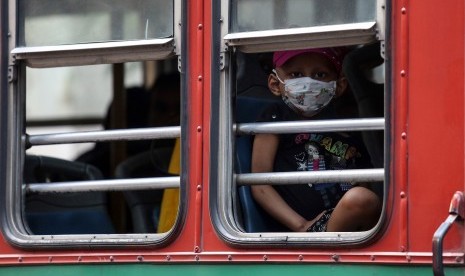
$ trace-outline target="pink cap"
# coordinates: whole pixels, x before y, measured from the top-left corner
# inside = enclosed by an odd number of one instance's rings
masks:
[[[284,64],[290,59],[298,55],[305,53],[317,53],[322,55],[329,59],[336,69],[339,74],[342,68],[342,63],[347,52],[347,49],[344,47],[334,47],[332,48],[320,48],[308,49],[294,50],[280,51],[274,52],[273,57],[273,64],[275,68],[280,67]]]

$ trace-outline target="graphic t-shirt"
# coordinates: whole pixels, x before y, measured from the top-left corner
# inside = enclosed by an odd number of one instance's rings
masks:
[[[369,161],[368,154],[360,138],[356,137],[357,133],[340,133],[329,132],[325,133],[311,133],[283,134],[279,135],[279,143],[274,164],[274,172],[299,171],[334,170],[348,169],[367,168],[371,167]],[[306,184],[277,185],[273,186],[276,190],[287,203],[287,204],[307,220],[311,220],[324,210],[334,208],[345,192],[353,186],[349,183],[309,183]],[[298,116],[284,104],[279,103],[272,105],[263,112],[257,121],[266,122],[290,121],[301,120]]]

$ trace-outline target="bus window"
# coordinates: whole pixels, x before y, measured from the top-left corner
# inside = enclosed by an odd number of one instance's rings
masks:
[[[379,230],[385,214],[381,212],[386,201],[384,197],[387,186],[385,172],[387,154],[384,150],[385,117],[386,103],[384,44],[385,39],[384,20],[385,9],[382,1],[271,1],[264,5],[263,1],[222,1],[218,10],[223,18],[228,18],[217,30],[220,69],[216,72],[219,78],[218,89],[224,89],[217,95],[212,88],[212,113],[219,112],[224,119],[213,126],[212,136],[218,148],[212,150],[212,158],[219,161],[218,170],[211,169],[213,215],[218,225],[217,229],[228,242],[245,245],[265,243],[269,245],[292,244],[307,246],[315,245],[358,244],[374,237]],[[329,101],[332,112],[318,110],[308,115],[280,115],[296,113],[295,105],[290,106],[289,86],[285,82],[290,76],[279,77],[282,64],[304,52],[310,53],[325,59],[344,80],[346,92]],[[347,203],[345,195],[354,194],[365,196],[373,208],[360,216],[362,222],[353,227],[335,228],[334,219],[330,227],[337,230],[325,231],[330,215],[329,209],[340,211],[338,204],[342,206]],[[294,158],[294,163],[271,156],[263,157],[268,160],[265,170],[252,171],[258,159],[252,160],[253,140],[262,136],[273,139],[273,149],[283,154],[282,141],[302,141],[302,147],[308,144],[313,146],[292,150],[288,145],[286,150],[295,151],[287,160]],[[307,221],[306,227],[294,228],[273,206],[277,201],[270,204],[253,196],[252,189],[265,186],[271,187],[274,199],[276,194],[285,205]],[[302,194],[315,195],[314,202],[321,202],[318,213],[312,214],[304,198],[301,205],[295,201]],[[270,91],[270,73],[277,84],[282,83],[282,90]],[[357,146],[349,146],[347,140],[335,138],[350,135]],[[363,161],[351,162],[349,156],[363,156]],[[343,54],[327,55],[326,49],[344,52]],[[336,87],[340,86],[339,79],[335,77]],[[260,189],[259,195],[265,193],[265,189]],[[286,60],[279,64],[281,58]],[[315,159],[316,150],[319,157]]]
[[[230,20],[231,24],[230,29],[231,33],[271,30],[280,29],[306,27],[324,26],[342,24],[349,24],[372,21],[376,21],[376,1],[366,1],[356,0],[349,1],[337,0],[329,1],[319,0],[307,1],[303,0],[289,1],[282,1],[276,0],[272,1],[260,0],[247,1],[241,0],[231,0],[231,16]]]
[[[18,19],[19,26],[24,32],[19,33],[19,46],[44,46],[96,42],[163,38],[173,36],[173,1],[166,1],[162,0],[150,1],[146,0],[133,2],[104,0],[98,1],[66,1],[57,6],[56,1],[44,0],[24,1],[19,1],[18,8],[21,12]]]
[[[162,245],[175,236],[182,217],[179,198],[171,199],[172,205],[163,204],[166,191],[176,190],[175,197],[183,196],[180,181],[179,158],[180,150],[175,145],[182,145],[181,98],[183,81],[179,72],[182,65],[179,56],[183,47],[180,27],[173,22],[180,19],[181,1],[139,1],[130,5],[123,1],[103,1],[65,1],[58,4],[51,1],[10,1],[10,14],[16,15],[8,29],[19,31],[12,32],[9,47],[9,69],[12,73],[8,93],[3,96],[10,103],[7,110],[1,110],[9,143],[3,148],[4,180],[8,188],[5,196],[7,221],[4,225],[9,240],[22,246],[78,246],[89,243],[100,245],[121,243]]]

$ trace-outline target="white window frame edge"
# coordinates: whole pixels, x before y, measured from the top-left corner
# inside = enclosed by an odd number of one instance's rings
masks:
[[[182,0],[173,0],[174,2],[174,27],[173,25],[174,31],[173,29],[174,35],[174,50],[175,54],[178,58],[178,71],[180,72],[182,71],[181,64],[182,64],[181,59],[181,54],[182,36],[182,32],[183,24],[185,24],[186,23],[182,21]]]
[[[125,62],[149,60],[164,59],[173,54],[174,42],[174,38],[159,39],[128,41],[108,42],[50,46],[28,47],[19,47],[11,50],[12,60],[24,60],[27,66],[33,68],[44,68],[70,66],[88,65],[121,63]],[[129,54],[127,50],[132,50]]]
[[[224,38],[225,42],[228,46],[233,46],[246,53],[267,52],[284,49],[298,49],[312,47],[352,45],[361,44],[365,44],[376,41],[376,22],[363,22],[357,23],[297,28],[257,31],[225,34]],[[279,43],[279,48],[275,45]]]

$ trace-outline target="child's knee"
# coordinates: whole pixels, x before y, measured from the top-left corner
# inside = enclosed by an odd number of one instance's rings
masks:
[[[346,193],[342,198],[340,202],[345,208],[362,210],[370,212],[377,211],[380,209],[380,201],[378,197],[375,193],[368,189],[363,187],[355,187],[346,192]]]

